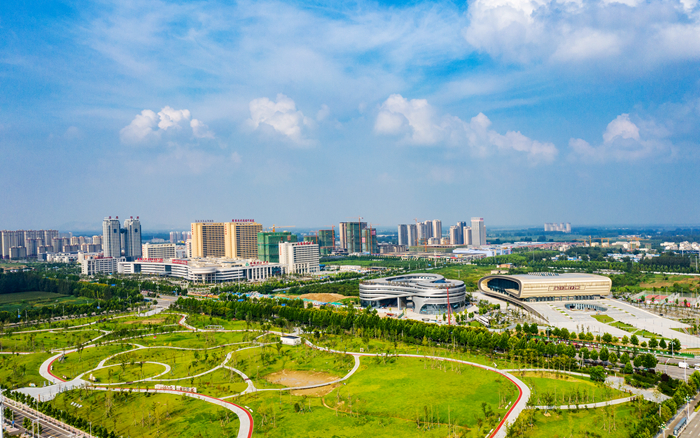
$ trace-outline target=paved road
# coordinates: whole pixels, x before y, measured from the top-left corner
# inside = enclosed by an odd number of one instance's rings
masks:
[[[700,416],[695,413],[692,413],[690,419],[688,426],[683,430],[679,436],[679,438],[695,438],[700,436]]]
[[[14,413],[15,427],[21,431],[29,433],[21,426],[25,416],[31,420],[38,420],[42,427],[41,437],[69,438],[78,436],[83,437],[90,437],[89,433],[81,431],[55,419],[48,420],[41,414],[37,415],[36,411],[28,409],[22,404],[5,399],[5,406],[11,409]]]

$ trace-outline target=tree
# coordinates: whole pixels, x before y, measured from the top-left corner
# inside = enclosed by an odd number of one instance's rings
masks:
[[[605,333],[602,338],[603,342],[608,343],[612,343],[613,339],[612,335],[608,333]]]
[[[657,358],[652,354],[645,354],[643,360],[643,364],[645,368],[650,369],[654,369],[656,366],[658,362]]]
[[[623,336],[621,341],[623,345],[625,345],[629,344],[629,338],[626,334],[625,336]]]
[[[598,351],[594,349],[592,349],[590,353],[590,358],[594,361],[598,360]]]
[[[618,358],[616,354],[613,352],[611,352],[608,359],[613,365],[617,363],[618,362]]]
[[[603,347],[600,352],[599,355],[600,360],[605,361],[607,361],[609,357],[609,352],[607,348],[605,347]]]
[[[660,342],[659,343],[659,347],[662,349],[666,349],[667,347],[667,343],[666,345],[665,339],[662,338]]]
[[[601,382],[605,381],[606,376],[605,372],[601,366],[597,366],[592,368],[590,373],[591,379],[592,380],[596,382]]]
[[[630,362],[628,361],[625,365],[623,369],[623,373],[628,374],[632,374],[634,370]]]
[[[639,340],[637,336],[633,334],[631,337],[630,341],[632,345],[636,346],[639,345]]]
[[[620,356],[620,363],[626,364],[630,362],[630,358],[628,353],[626,352]]]
[[[651,337],[648,344],[650,348],[655,349],[659,344],[655,337]]]

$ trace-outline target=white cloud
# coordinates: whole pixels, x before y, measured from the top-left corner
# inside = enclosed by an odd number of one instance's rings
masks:
[[[526,63],[544,61],[559,63],[580,62],[595,59],[607,59],[610,65],[631,63],[648,68],[660,62],[700,58],[700,16],[697,12],[697,0],[605,0],[601,1],[583,0],[470,0],[467,14],[470,22],[463,31],[466,41],[478,50],[511,62]]]
[[[190,119],[190,113],[188,109],[180,110],[176,110],[166,105],[158,114],[160,121],[157,126],[162,130],[166,130],[171,127],[180,128],[179,123],[181,121]]]
[[[673,154],[674,149],[670,143],[663,138],[668,134],[663,128],[659,128],[653,121],[642,121],[638,122],[641,127],[631,121],[629,114],[622,114],[608,124],[603,136],[603,142],[597,146],[593,146],[583,139],[573,138],[568,142],[573,153],[571,158],[575,160],[580,159],[588,162],[623,161],[635,161],[656,156]]]
[[[185,109],[177,110],[165,105],[157,114],[153,111],[148,109],[144,110],[133,119],[130,124],[123,128],[120,132],[120,138],[123,144],[132,144],[154,142],[160,140],[164,132],[171,131],[179,132],[184,129],[180,122],[188,122],[183,124],[190,127],[192,136],[196,138],[214,139],[214,135],[204,123],[196,119],[191,119],[191,114],[189,110]]]
[[[381,134],[403,136],[403,142],[418,145],[428,145],[445,144],[458,147],[465,146],[475,155],[484,156],[495,150],[504,152],[515,151],[525,154],[532,163],[553,161],[559,152],[552,143],[544,143],[533,140],[518,132],[508,131],[505,135],[490,129],[491,122],[486,115],[480,113],[467,122],[450,115],[438,115],[433,107],[424,99],[415,99],[409,100],[398,94],[393,94],[380,106],[374,126],[375,132]]]
[[[304,138],[302,130],[306,126],[311,126],[313,122],[304,116],[302,112],[297,110],[295,103],[292,99],[280,93],[275,102],[265,97],[252,100],[249,104],[250,118],[246,122],[254,129],[258,129],[262,125],[266,125],[288,138],[295,143],[301,145],[309,145],[310,141]]]
[[[157,116],[153,111],[146,109],[133,119],[131,123],[120,131],[120,138],[123,143],[138,143],[157,135],[153,128],[157,127]]]
[[[214,138],[214,134],[209,129],[207,125],[200,121],[196,119],[191,119],[190,124],[194,136],[198,138],[207,138],[211,139]]]

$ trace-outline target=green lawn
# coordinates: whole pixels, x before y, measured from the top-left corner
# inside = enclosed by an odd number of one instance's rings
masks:
[[[209,351],[185,350],[162,348],[158,348],[140,349],[123,353],[112,358],[104,365],[145,361],[150,361],[168,364],[171,366],[171,372],[162,378],[177,378],[193,376],[213,368],[222,363],[227,353],[235,348],[229,347]]]
[[[145,378],[155,376],[165,371],[165,367],[161,365],[149,363],[136,363],[132,364],[126,363],[123,367],[120,365],[103,368],[91,372],[87,375],[83,376],[83,380],[87,380],[91,375],[95,377],[97,383],[115,383],[128,382],[138,380],[142,380]]]
[[[185,379],[181,381],[170,381],[156,380],[136,383],[129,385],[122,385],[119,387],[146,388],[154,388],[156,384],[176,385],[185,386],[193,386],[197,388],[197,392],[215,397],[220,397],[232,395],[240,393],[247,388],[247,383],[236,373],[227,369],[219,369],[215,371],[193,379]],[[161,379],[170,378],[169,374],[161,377]]]
[[[31,292],[26,292],[7,294],[0,294],[0,311],[5,311],[13,313],[20,312],[26,308],[52,306],[56,306],[55,316],[61,315],[61,304],[71,304],[75,305],[92,303],[94,299],[47,292],[33,291]]]
[[[615,320],[611,317],[609,315],[601,314],[599,315],[591,315],[592,317],[593,318],[600,322],[608,324],[614,322]]]
[[[40,387],[45,380],[39,373],[40,365],[52,355],[44,352],[27,355],[8,355],[4,354],[0,355],[0,381],[4,386],[8,386],[16,388],[25,387],[32,383]]]
[[[594,437],[617,438],[628,438],[631,431],[628,427],[639,421],[638,414],[632,403],[625,404],[609,407],[586,410],[570,411],[565,410],[559,411],[549,411],[550,416],[545,416],[544,410],[528,411],[523,416],[533,415],[534,427],[529,429],[522,435],[516,435],[523,438],[581,438]]]
[[[508,402],[515,402],[519,393],[517,387],[506,378],[495,373],[476,367],[418,358],[391,358],[387,360],[369,357],[364,357],[360,370],[343,385],[325,397],[325,402],[331,407],[338,406],[340,410],[357,412],[361,414],[389,418],[402,418],[410,422],[425,416],[426,412],[436,421],[447,423],[449,418],[452,422],[464,427],[477,428],[479,420],[484,418],[484,408],[493,413],[489,416],[492,421],[505,413]]]
[[[553,402],[554,405],[579,404],[593,403],[627,397],[629,394],[603,385],[599,385],[587,379],[564,374],[549,372],[526,372],[522,373],[513,373],[531,388],[532,392],[532,399],[535,404],[541,406],[546,404],[544,400],[545,394],[550,394],[554,397]]]
[[[27,292],[23,292],[4,294],[0,294],[0,307],[7,304],[20,303],[23,301],[29,302],[40,301],[49,301],[68,296],[63,294],[37,291],[31,291]]]
[[[86,419],[94,424],[100,424],[121,437],[152,437],[156,436],[173,437],[208,437],[237,436],[239,425],[237,416],[228,410],[210,403],[186,397],[166,394],[154,394],[120,393],[97,391],[83,391],[76,390],[62,393],[52,402],[54,406]],[[78,408],[70,404],[72,401],[83,407]]]
[[[637,331],[638,329],[628,324],[619,321],[615,321],[615,322],[608,324],[610,325],[625,331],[633,333]]]
[[[445,438],[448,434],[448,426],[444,424],[435,424],[418,427],[413,419],[395,418],[353,413],[336,412],[324,406],[321,398],[294,396],[287,392],[283,393],[262,392],[249,395],[232,400],[238,404],[252,407],[255,427],[254,436],[274,438],[293,438],[297,437],[312,438],[363,438],[367,437],[390,438]],[[294,405],[305,408],[297,412]],[[484,438],[485,433],[478,438]]]
[[[222,345],[252,341],[256,337],[262,334],[262,332],[249,331],[251,332],[218,332],[174,333],[146,336],[132,340],[136,343],[145,346],[174,346],[186,348],[212,348]]]
[[[3,351],[14,351],[33,352],[72,347],[82,343],[86,343],[103,334],[99,331],[86,328],[84,329],[48,331],[32,333],[8,333],[0,336],[0,344]]]
[[[111,344],[83,349],[82,353],[78,352],[71,353],[66,355],[64,361],[57,360],[53,362],[53,374],[59,377],[66,376],[70,378],[74,378],[78,375],[90,370],[96,368],[99,362],[111,355],[121,351],[127,351],[131,349],[131,345]]]
[[[233,330],[260,329],[260,324],[253,322],[247,322],[244,320],[231,320],[203,315],[195,315],[189,314],[186,320],[186,323],[197,328],[204,329],[208,326],[220,325],[227,330]]]

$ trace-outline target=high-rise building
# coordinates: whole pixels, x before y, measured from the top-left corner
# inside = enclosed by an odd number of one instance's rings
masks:
[[[251,219],[242,219],[224,223],[225,249],[225,257],[231,258],[250,259],[258,259],[258,233],[262,231],[262,225]]]
[[[430,237],[434,237],[440,239],[441,239],[442,235],[442,224],[441,220],[432,220],[432,236]]]
[[[418,245],[418,225],[416,224],[408,224],[407,226],[408,240],[407,246],[410,247],[414,247]]]
[[[377,243],[376,233],[376,229],[372,228],[367,228],[362,231],[362,252],[373,254],[379,254]]]
[[[258,255],[258,233],[262,231],[262,225],[251,220],[234,220],[230,222],[218,223],[207,221],[192,223],[191,228],[192,237],[191,248],[191,256],[195,258],[204,257],[218,257],[248,259],[256,259]]]
[[[319,259],[319,245],[309,242],[281,242],[279,245],[279,252],[280,264],[285,265],[286,273],[305,274],[320,272]]]
[[[486,239],[486,232],[483,218],[471,218],[471,228],[472,246],[479,247],[487,244]]]
[[[319,246],[320,254],[323,256],[331,254],[335,249],[335,233],[333,229],[328,230],[319,230],[318,233]]]
[[[129,262],[142,256],[142,248],[141,227],[138,215],[136,219],[132,217],[124,221],[124,228],[120,231],[125,235],[124,244],[124,255]]]
[[[432,221],[427,221],[423,222],[419,222],[417,225],[418,233],[418,245],[422,245],[427,244],[429,238],[432,237]]]
[[[258,232],[257,236],[258,256],[257,258],[262,261],[273,263],[279,263],[279,244],[282,242],[297,242],[297,236],[287,231],[283,231],[281,232]]]
[[[471,228],[470,226],[464,226],[462,230],[462,236],[463,242],[461,242],[465,245],[473,245],[472,233]]]
[[[451,245],[459,245],[463,243],[462,236],[462,229],[460,226],[456,225],[455,226],[451,226],[449,230],[449,241]]]
[[[94,235],[96,236],[92,236],[92,244],[102,245],[102,236]]]
[[[170,234],[170,239],[169,239],[171,243],[176,243],[180,241],[181,237],[180,232],[176,231],[171,231]]]
[[[341,222],[339,227],[341,234],[340,238],[342,247],[347,250],[348,253],[357,253],[362,252],[362,230],[367,229],[367,222]]]
[[[398,226],[398,244],[401,245],[408,245],[408,225],[406,224],[401,224],[399,225]]]
[[[121,258],[121,244],[120,223],[117,216],[114,220],[111,216],[103,220],[103,248],[104,256],[106,257]],[[60,252],[61,250],[56,248],[54,243],[54,252]]]
[[[9,259],[11,254],[10,248],[15,247],[21,246],[24,244],[23,239],[23,234],[19,231],[14,231],[4,230],[0,232],[0,255],[5,259]],[[20,238],[22,241],[20,244]]]

